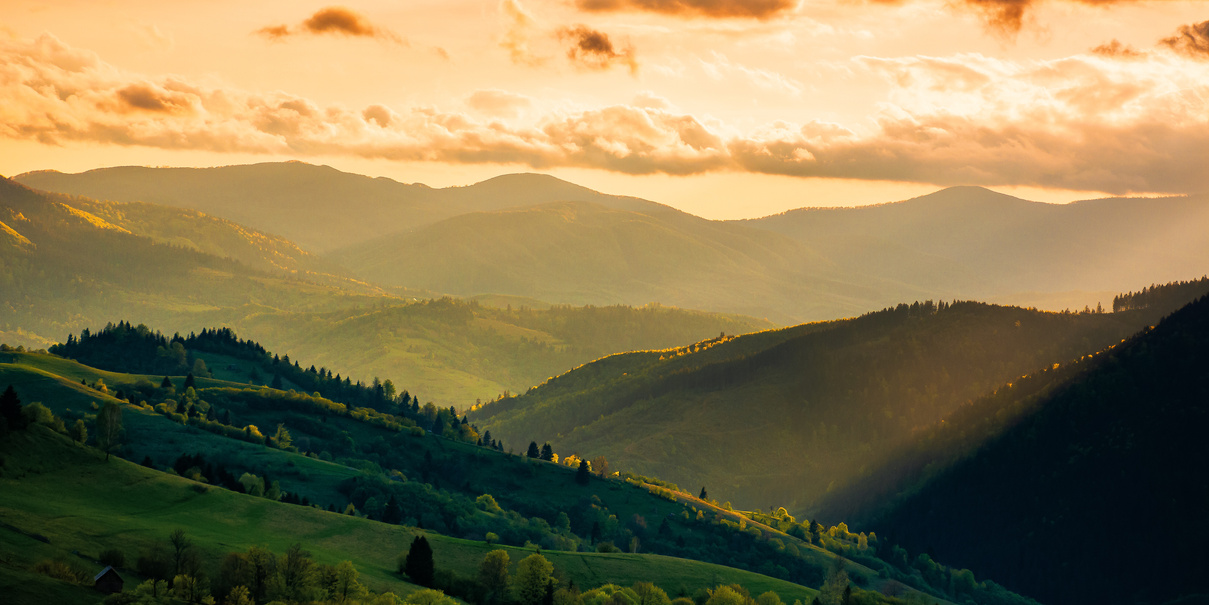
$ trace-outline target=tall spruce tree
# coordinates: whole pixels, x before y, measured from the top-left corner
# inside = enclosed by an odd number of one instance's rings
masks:
[[[542,446],[540,454],[540,459],[547,461],[553,461],[553,453],[552,446],[547,442]]]
[[[540,458],[540,453],[536,442],[531,442],[528,447],[527,456],[530,458]]]
[[[0,397],[0,413],[6,421],[9,428],[13,430],[19,430],[25,426],[25,419],[22,413],[22,405],[20,399],[16,393],[14,387],[10,384]]]
[[[582,485],[587,485],[590,481],[590,469],[587,460],[581,460],[576,475],[576,482]]]
[[[404,571],[415,583],[427,587],[432,587],[435,572],[432,549],[425,537],[421,535],[416,537],[413,541],[406,556]]]

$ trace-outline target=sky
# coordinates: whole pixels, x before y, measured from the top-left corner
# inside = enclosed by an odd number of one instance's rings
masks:
[[[465,185],[510,172],[542,172],[609,193],[637,195],[713,219],[755,217],[804,206],[860,205],[905,199],[951,185],[979,185],[1033,200],[1053,202],[1121,195],[1169,195],[1209,191],[1209,1],[1156,0],[350,0],[346,2],[224,0],[7,0],[0,21],[0,175],[47,169],[75,172],[112,165],[205,166],[296,160],[434,186]]]

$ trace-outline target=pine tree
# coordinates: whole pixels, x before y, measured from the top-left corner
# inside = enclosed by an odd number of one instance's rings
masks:
[[[538,447],[536,442],[531,442],[528,448],[527,455],[530,458],[539,458],[540,454]]]
[[[280,374],[275,374],[271,382],[270,386],[272,389],[283,390],[283,382]]]
[[[165,376],[161,382],[160,388],[168,389],[169,388],[175,388],[169,377]]]
[[[546,461],[553,461],[553,455],[552,446],[547,442],[542,446],[540,454],[540,459]]]
[[[6,421],[9,428],[13,430],[18,430],[25,427],[25,419],[22,413],[22,405],[20,400],[15,391],[14,387],[10,384],[0,397],[0,413]]]
[[[416,583],[428,587],[432,586],[434,575],[433,551],[425,537],[421,535],[414,539],[407,554],[404,569],[405,573]]]
[[[699,499],[703,501],[707,499],[707,492],[704,486],[703,486],[698,497]]]
[[[184,384],[184,388],[187,389],[195,386],[195,380],[194,376],[192,372],[191,372],[186,375]]]
[[[588,462],[585,460],[581,460],[576,475],[576,482],[582,485],[587,485],[590,481],[590,471]]]

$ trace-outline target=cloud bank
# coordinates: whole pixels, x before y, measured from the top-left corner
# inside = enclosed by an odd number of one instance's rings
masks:
[[[1013,34],[1020,31],[1029,18],[1029,13],[1044,0],[953,0],[954,5],[980,14],[987,26],[1004,34]],[[1049,1],[1074,3],[1092,6],[1106,6],[1136,2],[1140,0],[1051,0]],[[912,0],[867,0],[876,4],[902,4]]]
[[[1148,60],[1122,61],[1091,53],[1054,61],[1010,62],[975,54],[940,57],[858,58],[851,67],[893,84],[880,113],[866,123],[841,125],[810,120],[774,122],[748,131],[639,100],[632,105],[551,109],[535,100],[496,90],[469,95],[467,112],[429,107],[401,108],[379,104],[355,108],[320,104],[299,96],[203,85],[173,76],[150,77],[121,70],[88,51],[70,47],[49,34],[34,40],[0,39],[0,136],[60,145],[82,142],[158,148],[260,153],[293,157],[341,155],[409,161],[512,164],[534,168],[583,167],[624,173],[689,175],[715,171],[743,171],[781,175],[906,181],[936,184],[1022,185],[1108,192],[1193,192],[1209,190],[1203,150],[1209,147],[1209,63],[1166,52]]]

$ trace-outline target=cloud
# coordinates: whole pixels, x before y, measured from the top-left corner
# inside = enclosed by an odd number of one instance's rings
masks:
[[[521,3],[520,0],[501,0],[499,4],[500,11],[506,21],[505,32],[500,41],[500,46],[508,50],[513,62],[518,64],[529,65],[539,65],[545,61],[535,54],[531,48],[531,41],[532,31],[536,25],[536,20]]]
[[[574,65],[585,69],[606,70],[616,65],[627,66],[632,74],[637,74],[638,64],[632,47],[616,48],[607,34],[590,28],[584,25],[577,25],[558,30],[558,36],[567,46],[566,55]]]
[[[532,103],[528,97],[506,91],[492,89],[494,90],[480,90],[473,93],[467,98],[466,102],[469,107],[487,116],[506,118],[518,118],[522,111],[531,107]]]
[[[1146,57],[1147,53],[1136,49],[1129,45],[1123,43],[1116,39],[1114,39],[1109,42],[1096,47],[1090,50],[1093,54],[1105,57],[1125,59],[1138,59]]]
[[[582,10],[592,12],[649,12],[681,17],[769,19],[792,11],[798,6],[798,0],[576,0],[576,6]]]
[[[952,0],[953,5],[979,13],[988,27],[1005,35],[1012,35],[1020,31],[1028,19],[1030,11],[1044,0]],[[1139,0],[1050,0],[1058,2],[1074,3],[1092,6],[1105,6],[1135,2]],[[867,0],[875,4],[896,5],[915,0]]]
[[[1180,53],[1193,58],[1204,60],[1209,59],[1209,20],[1195,24],[1181,26],[1175,36],[1161,40],[1160,44]]]
[[[402,43],[403,39],[391,31],[372,25],[366,17],[347,8],[338,6],[331,6],[319,10],[297,25],[292,27],[285,25],[266,26],[254,32],[273,40],[279,40],[290,36],[303,34],[316,35],[337,35],[353,37],[377,38]]]
[[[280,92],[260,92],[127,72],[45,34],[37,40],[0,39],[0,137],[60,145],[82,143],[303,157],[338,155],[406,161],[509,164],[534,168],[579,167],[633,174],[691,175],[722,170],[797,176],[909,181],[939,185],[1034,186],[1121,193],[1138,192],[1186,193],[1209,190],[1202,150],[1209,148],[1209,63],[1173,55],[1135,61],[1110,61],[1091,53],[1053,61],[1010,61],[974,54],[945,57],[860,58],[853,67],[893,85],[879,115],[858,124],[781,120],[746,130],[674,109],[665,101],[646,93],[633,103],[592,108],[542,102],[499,90],[479,91],[466,98],[467,111],[376,104],[354,109]]]
[[[744,79],[746,83],[765,90],[780,92],[793,96],[798,96],[804,91],[804,84],[774,71],[749,67],[734,63],[720,53],[712,52],[710,60],[698,59],[700,64],[706,75],[715,80],[723,80],[733,77]]]

